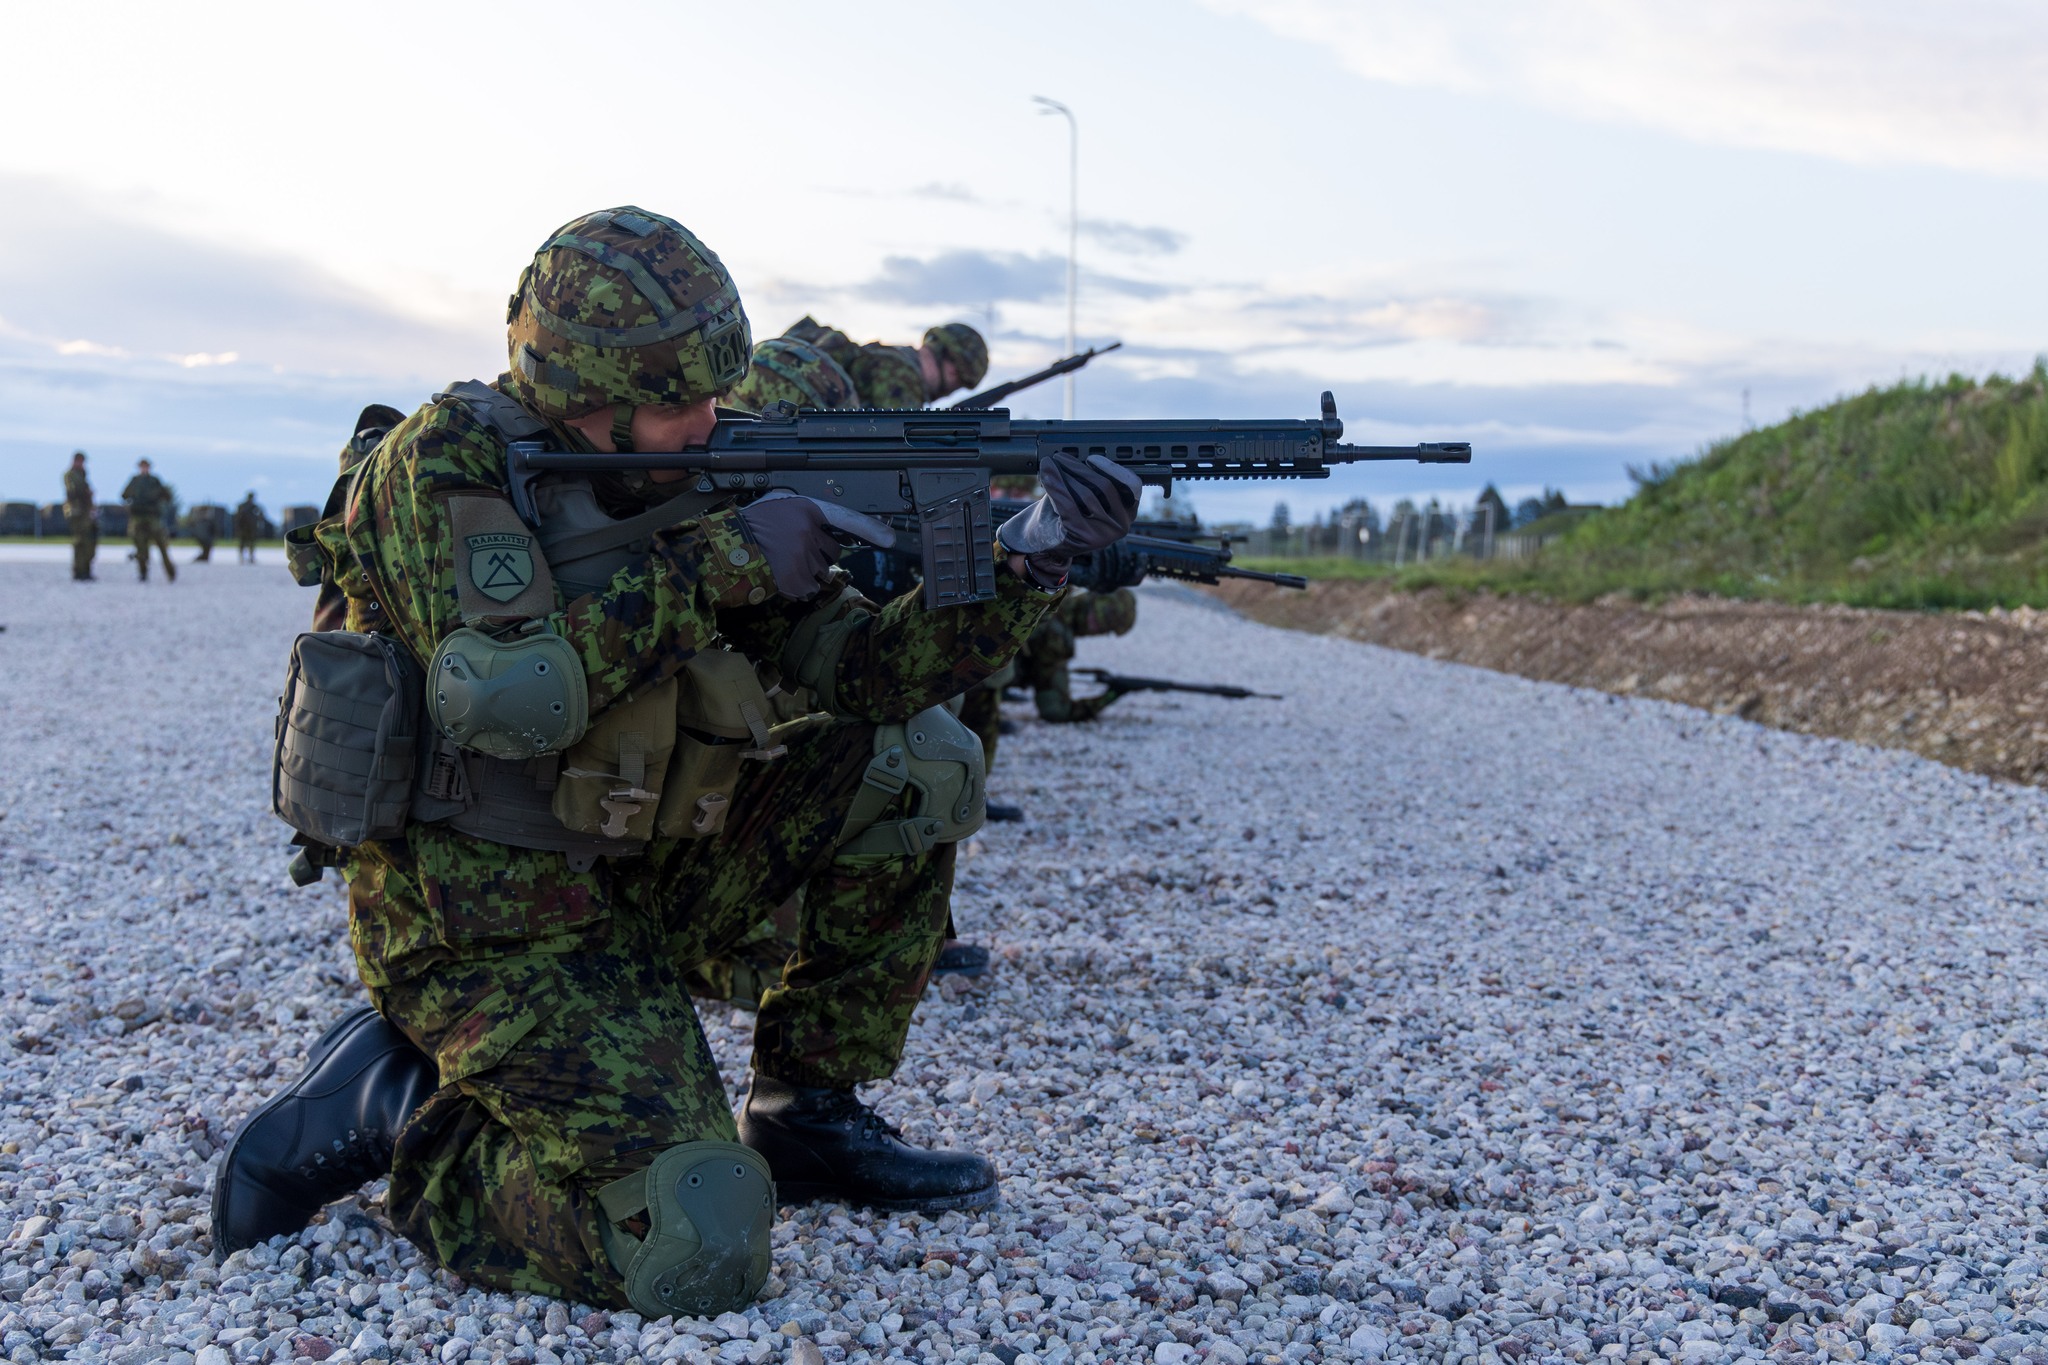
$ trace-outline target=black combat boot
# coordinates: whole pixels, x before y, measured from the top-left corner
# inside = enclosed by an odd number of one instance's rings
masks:
[[[849,1088],[794,1086],[756,1073],[737,1122],[741,1141],[768,1159],[780,1201],[791,1204],[832,1199],[889,1211],[937,1212],[975,1209],[994,1204],[1000,1198],[996,1172],[988,1160],[969,1152],[930,1150],[911,1146]]]
[[[931,974],[935,976],[953,974],[971,978],[980,978],[988,973],[992,959],[990,951],[986,946],[955,938],[949,938],[943,945],[933,964]]]
[[[279,1234],[299,1232],[321,1207],[388,1173],[397,1131],[410,1115],[438,1086],[435,1063],[372,1008],[364,1005],[340,1018],[312,1047],[304,1073],[260,1107],[237,1130],[218,1162],[212,1206],[212,1237],[221,1257]]]

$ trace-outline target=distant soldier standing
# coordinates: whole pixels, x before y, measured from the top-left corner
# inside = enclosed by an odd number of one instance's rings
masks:
[[[160,554],[167,579],[175,582],[176,572],[170,556],[164,521],[170,499],[170,491],[152,474],[150,460],[138,460],[137,472],[123,488],[122,497],[127,506],[132,540],[140,579],[146,582],[149,576],[149,550],[153,545]]]
[[[263,524],[263,515],[252,490],[236,508],[234,514],[234,525],[238,540],[238,562],[252,564],[256,562],[256,548]]]
[[[92,565],[97,549],[98,529],[94,496],[86,470],[86,454],[82,451],[76,451],[64,476],[64,512],[71,535],[73,552],[72,577],[77,581],[93,581]]]

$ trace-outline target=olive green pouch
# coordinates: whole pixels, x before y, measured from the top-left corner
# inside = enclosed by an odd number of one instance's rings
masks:
[[[654,836],[665,783],[677,745],[678,683],[672,678],[628,700],[608,708],[594,719],[582,738],[563,754],[551,805],[555,818],[572,831],[643,842]]]
[[[679,733],[663,791],[657,823],[658,833],[669,838],[700,838],[715,835],[723,829],[739,774],[742,750],[748,747],[744,741],[705,739],[684,730]]]
[[[723,829],[743,760],[771,761],[786,753],[786,738],[830,717],[788,713],[791,708],[772,683],[766,688],[754,664],[741,654],[717,649],[699,652],[684,669],[677,709],[678,734],[657,822],[661,836],[677,838],[710,837]]]

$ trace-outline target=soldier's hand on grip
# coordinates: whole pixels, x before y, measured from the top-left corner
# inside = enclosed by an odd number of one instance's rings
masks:
[[[877,519],[809,497],[778,490],[762,496],[736,514],[747,534],[765,556],[779,595],[800,601],[815,596],[824,586],[831,568],[845,552],[846,537],[864,540],[885,548],[894,541],[894,532]]]
[[[1023,555],[1030,578],[1044,588],[1061,586],[1074,556],[1110,545],[1128,534],[1137,512],[1142,484],[1137,476],[1100,454],[1082,461],[1058,455],[1043,463],[1038,474],[1046,492],[1025,511],[1000,525],[996,538],[1004,549]]]

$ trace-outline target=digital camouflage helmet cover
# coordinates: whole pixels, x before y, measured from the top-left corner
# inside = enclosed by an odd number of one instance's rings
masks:
[[[786,401],[800,408],[837,409],[858,406],[854,382],[836,361],[811,342],[787,336],[764,339],[753,348],[751,370],[729,396],[731,405],[758,413],[775,401]]]
[[[584,215],[556,230],[537,250],[507,308],[512,396],[537,413],[560,419],[579,417],[608,406],[616,410],[643,404],[688,405],[727,391],[746,375],[751,345],[749,325],[735,285],[717,256],[677,221],[628,205]]]
[[[924,334],[923,344],[937,359],[954,361],[961,386],[971,389],[978,385],[986,375],[989,367],[989,352],[985,340],[976,329],[964,323],[954,322],[931,328]]]

